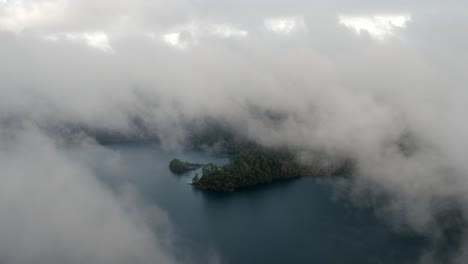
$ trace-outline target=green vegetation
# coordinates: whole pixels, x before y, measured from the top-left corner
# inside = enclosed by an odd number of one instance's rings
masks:
[[[175,158],[169,162],[169,169],[174,173],[179,174],[194,170],[199,168],[204,165],[198,164],[193,164],[185,161],[185,162]]]
[[[209,190],[230,192],[242,187],[248,187],[260,184],[271,183],[272,181],[296,178],[301,176],[318,174],[323,175],[332,174],[338,172],[339,167],[326,165],[318,163],[313,166],[309,165],[302,165],[296,162],[293,155],[287,151],[274,151],[257,147],[242,150],[231,158],[229,163],[223,166],[217,166],[211,163],[203,167],[201,178],[197,176],[193,178],[192,184],[195,188]]]
[[[218,191],[233,191],[239,188],[254,186],[260,184],[264,184],[279,180],[290,179],[308,175],[349,175],[353,168],[353,163],[348,160],[338,160],[328,157],[319,151],[315,153],[307,153],[307,164],[298,163],[295,153],[301,153],[299,149],[276,149],[263,147],[248,139],[235,133],[235,129],[221,122],[214,120],[206,120],[201,124],[192,124],[191,131],[187,138],[187,145],[190,149],[209,152],[216,155],[226,155],[230,157],[230,162],[222,167],[211,163],[203,166],[201,175],[196,175],[192,180],[192,186],[199,189]],[[279,122],[285,117],[280,113],[266,112],[256,109],[252,109],[257,113],[272,122]],[[174,160],[174,167],[170,170],[179,174],[188,170],[190,163]]]
[[[199,177],[197,172],[196,175],[193,177],[192,182],[192,183],[198,181]]]

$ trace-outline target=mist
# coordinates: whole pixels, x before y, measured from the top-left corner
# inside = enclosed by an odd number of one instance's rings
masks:
[[[0,259],[8,263],[155,263],[178,263],[171,253],[171,239],[169,234],[150,235],[147,212],[136,198],[110,190],[97,179],[90,168],[66,156],[64,139],[74,138],[74,144],[82,147],[103,148],[87,137],[68,132],[68,128],[80,128],[143,138],[155,135],[165,147],[182,147],[189,132],[187,123],[202,123],[208,118],[226,123],[236,133],[262,145],[273,147],[287,146],[298,150],[298,159],[306,163],[314,151],[323,151],[331,157],[349,157],[356,161],[357,171],[345,196],[359,204],[372,205],[380,216],[397,229],[408,229],[432,238],[436,246],[451,219],[441,220],[440,214],[455,211],[463,223],[468,215],[468,165],[466,158],[468,127],[465,116],[468,111],[465,66],[468,56],[467,18],[463,11],[468,7],[463,1],[391,1],[358,1],[351,4],[346,1],[188,1],[129,1],[5,0],[0,2],[0,142],[1,185]],[[463,228],[459,246],[447,261],[460,264],[466,262],[468,246]],[[158,208],[152,217],[170,230],[170,219]],[[433,263],[437,251],[421,256],[421,263]],[[273,122],[264,113],[277,113],[281,118]],[[387,197],[384,203],[378,203],[379,197]],[[34,234],[25,240],[23,234]]]

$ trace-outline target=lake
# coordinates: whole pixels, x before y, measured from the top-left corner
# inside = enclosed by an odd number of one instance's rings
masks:
[[[147,204],[158,206],[167,212],[174,229],[176,254],[189,258],[192,263],[224,263],[241,264],[276,263],[357,263],[361,264],[415,263],[427,244],[423,238],[409,234],[396,233],[375,216],[370,209],[356,208],[347,201],[334,199],[334,188],[329,179],[306,177],[295,180],[270,184],[231,193],[215,193],[196,190],[187,184],[196,172],[191,172],[181,176],[172,174],[168,169],[168,162],[175,157],[197,163],[213,162],[220,165],[227,162],[227,158],[217,158],[202,152],[178,151],[167,151],[155,144],[145,143],[107,145],[118,156],[121,169],[115,170],[100,168],[98,160],[95,165],[96,172],[103,181],[112,186],[125,182],[130,183],[136,188]]]

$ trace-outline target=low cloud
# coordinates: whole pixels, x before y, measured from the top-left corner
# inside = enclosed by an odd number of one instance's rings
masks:
[[[170,255],[170,234],[155,234],[148,223],[149,219],[156,219],[160,230],[170,230],[171,226],[164,212],[156,208],[145,208],[142,202],[137,200],[137,196],[129,189],[116,193],[98,181],[92,170],[80,161],[72,159],[60,145],[36,129],[26,126],[20,129],[2,131],[1,139],[0,162],[2,169],[2,180],[0,210],[3,216],[0,226],[1,241],[0,260],[5,263],[177,263]],[[94,148],[90,143],[83,143],[82,148]]]
[[[216,3],[185,1],[34,1],[8,1],[0,2],[0,58],[7,63],[0,64],[0,131],[8,131],[14,123],[28,122],[34,129],[17,139],[1,138],[4,187],[3,211],[19,209],[18,218],[3,220],[0,227],[8,238],[15,232],[27,231],[37,235],[30,241],[46,240],[51,246],[46,251],[62,245],[77,249],[66,256],[47,254],[44,262],[55,261],[54,257],[87,256],[92,260],[110,263],[139,256],[145,259],[169,258],[162,249],[147,254],[145,248],[160,248],[156,239],[134,224],[133,215],[127,216],[118,198],[95,180],[90,172],[61,155],[48,134],[50,127],[83,127],[94,130],[131,135],[158,135],[166,145],[182,144],[187,133],[187,123],[210,119],[220,120],[244,136],[268,146],[291,146],[301,150],[301,158],[307,161],[313,151],[321,150],[333,157],[347,156],[356,159],[359,171],[350,195],[363,204],[384,195],[389,201],[376,209],[395,227],[405,227],[437,240],[444,228],[439,216],[456,209],[463,220],[467,213],[468,167],[465,160],[467,125],[465,121],[467,90],[463,87],[467,81],[464,62],[467,58],[465,30],[466,16],[459,11],[467,7],[461,0],[442,4],[437,1],[361,1],[351,4],[345,1],[295,1],[291,2],[241,1],[230,9]],[[94,222],[102,207],[119,220],[97,234],[79,233],[82,239],[92,238],[101,244],[113,225],[127,232],[128,238],[120,240],[122,233],[115,232],[117,244],[106,244],[101,257],[84,243],[75,240],[73,230],[79,229],[74,219],[63,219],[61,212],[83,218],[89,231],[99,225]],[[2,254],[9,260],[20,256],[18,263],[23,263],[39,255],[16,236]],[[64,197],[84,208],[82,215],[51,201],[62,188],[78,188],[88,199],[76,201],[72,193],[64,193]],[[60,6],[60,12],[41,11],[32,19],[20,19],[21,9],[51,4]],[[68,222],[71,226],[44,238],[49,222]],[[462,238],[452,261],[463,263],[467,245]],[[28,204],[17,195],[22,189],[30,191],[38,204]],[[48,189],[45,196],[28,186],[32,182]],[[32,220],[36,214],[45,218],[36,230]],[[16,248],[28,248],[28,254],[20,255]],[[67,31],[80,37],[67,39]],[[48,214],[40,214],[39,206],[47,209]],[[151,245],[136,248],[130,243]],[[101,32],[86,37],[83,32]],[[180,25],[191,25],[194,20],[196,29]],[[112,54],[97,50],[113,50]]]

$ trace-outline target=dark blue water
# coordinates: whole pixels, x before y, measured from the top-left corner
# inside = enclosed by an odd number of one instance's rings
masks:
[[[144,144],[124,144],[110,146],[120,157],[121,169],[117,171],[100,169],[97,165],[98,172],[107,183],[130,182],[137,188],[147,203],[157,205],[168,213],[175,230],[175,245],[180,256],[187,257],[194,263],[207,263],[214,260],[219,260],[223,263],[243,264],[274,263],[356,263],[360,264],[373,263],[415,263],[426,246],[424,239],[411,234],[395,233],[368,209],[357,209],[346,201],[333,199],[333,186],[325,180],[309,177],[257,187],[232,193],[214,193],[195,190],[188,184],[195,171],[182,176],[172,174],[168,169],[168,162],[175,157],[197,163],[213,162],[220,164],[226,163],[226,159],[212,157],[205,153],[195,152],[176,152],[163,150],[158,145]]]

